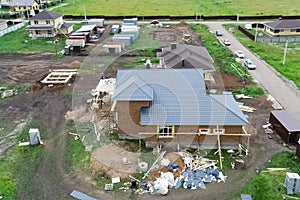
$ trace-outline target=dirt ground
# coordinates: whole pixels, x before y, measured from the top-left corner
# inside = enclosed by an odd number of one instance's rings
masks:
[[[10,122],[12,127],[29,118],[40,120],[47,131],[48,144],[44,153],[40,159],[31,189],[31,199],[71,199],[69,194],[74,188],[101,199],[117,199],[114,195],[100,191],[95,189],[95,184],[91,175],[83,172],[79,172],[71,177],[65,173],[63,168],[65,148],[67,136],[64,130],[65,114],[72,109],[72,94],[73,85],[64,87],[54,88],[43,87],[33,91],[27,90],[22,92],[14,97],[3,100],[0,104],[0,120]],[[255,168],[261,168],[270,157],[286,148],[279,144],[277,136],[271,140],[262,130],[261,125],[268,119],[269,111],[272,110],[271,103],[267,102],[265,95],[256,99],[241,100],[245,105],[252,106],[258,109],[253,113],[248,113],[250,124],[256,128],[258,132],[251,139],[251,152],[246,170],[241,170],[237,171],[233,170],[227,173],[228,178],[226,183],[214,184],[208,184],[206,190],[183,191],[182,189],[178,190],[173,190],[166,196],[158,196],[162,199],[228,199],[255,174]],[[39,54],[37,55],[0,55],[0,84],[25,85],[32,86],[49,72],[50,69],[57,69],[68,68],[73,61],[82,63],[86,57],[78,56],[72,56],[61,59],[56,59],[53,54]],[[177,41],[184,34],[191,34],[196,44],[201,44],[201,40],[198,35],[194,33],[183,24],[174,28],[170,26],[165,32],[157,32],[152,36],[161,39],[168,40],[171,42]],[[230,75],[221,74],[223,85],[219,87],[230,90],[247,84]],[[21,185],[18,189],[19,199],[22,199],[22,194],[29,193]],[[132,197],[127,193],[117,198],[119,199],[127,199]],[[154,198],[146,195],[138,197],[142,199]],[[111,74],[115,72],[116,67],[112,69],[107,69]],[[113,156],[112,152],[108,155]],[[118,66],[123,63],[117,63]],[[126,62],[130,62],[129,58]]]

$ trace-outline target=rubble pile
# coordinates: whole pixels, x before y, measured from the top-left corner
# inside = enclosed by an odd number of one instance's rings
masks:
[[[225,182],[226,178],[220,170],[216,166],[216,161],[204,158],[196,154],[192,154],[187,152],[180,152],[176,153],[170,153],[163,157],[149,173],[148,180],[142,182],[138,180],[138,185],[136,179],[132,181],[131,187],[126,187],[126,189],[131,188],[135,194],[143,194],[147,193],[152,194],[156,193],[159,194],[164,195],[168,194],[169,190],[173,188],[177,189],[181,187],[192,190],[200,188],[202,189],[206,189],[205,183],[218,182]]]

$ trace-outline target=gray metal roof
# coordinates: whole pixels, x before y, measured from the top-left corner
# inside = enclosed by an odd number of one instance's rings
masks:
[[[9,5],[10,7],[19,6],[17,7],[23,6],[27,6],[25,7],[30,6],[32,6],[35,1],[36,0],[12,0],[10,4]]]
[[[27,26],[26,30],[53,30],[54,28],[54,26],[50,25],[33,25],[28,27]]]
[[[52,11],[45,10],[41,12],[30,18],[29,20],[51,20],[56,19],[63,16],[63,15],[52,12]]]
[[[70,195],[75,198],[81,200],[96,200],[98,199],[89,196],[81,192],[74,190]]]
[[[271,111],[271,112],[284,127],[290,132],[296,132],[300,131],[300,123],[294,118],[285,110],[273,110],[275,111]]]
[[[187,45],[183,44],[179,44],[176,48],[172,50],[169,48],[164,49],[163,52],[158,53],[158,57],[163,57],[166,64],[169,68],[200,68],[204,70],[215,70],[213,63],[215,62],[213,60],[207,51],[206,48],[199,46]],[[184,65],[182,64],[182,60],[184,60]]]
[[[146,70],[118,70],[115,92],[112,100],[123,101],[150,101],[150,106],[141,108],[141,125],[156,125],[160,124],[181,125],[244,125],[248,124],[247,118],[240,110],[236,102],[231,94],[223,95],[208,95],[206,92],[202,69],[148,69]]]
[[[285,29],[300,28],[300,20],[280,20],[278,21],[271,22],[265,23],[264,24],[264,25],[274,29]]]
[[[63,23],[60,28],[69,28],[69,27],[73,26],[73,23]]]

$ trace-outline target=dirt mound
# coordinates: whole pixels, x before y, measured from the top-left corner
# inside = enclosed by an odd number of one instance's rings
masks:
[[[90,112],[88,110],[86,106],[82,106],[77,109],[72,111],[67,111],[65,117],[66,120],[76,120],[78,122],[88,122],[92,120],[92,115],[94,115]]]
[[[107,144],[109,145],[106,145],[96,149],[93,153],[91,157],[91,168],[94,174],[104,174],[110,178],[115,177],[119,177],[122,179],[128,178],[130,174],[131,175],[138,172],[138,154],[126,151],[123,149],[112,144]]]
[[[68,65],[69,68],[74,69],[79,69],[82,63],[76,60],[74,61]]]

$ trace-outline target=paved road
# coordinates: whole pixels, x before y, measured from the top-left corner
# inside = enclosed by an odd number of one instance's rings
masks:
[[[231,41],[231,46],[228,47],[231,51],[240,50],[244,51],[245,57],[251,59],[257,66],[256,70],[251,70],[250,72],[253,77],[260,83],[262,87],[278,101],[284,109],[285,109],[295,118],[300,121],[300,92],[295,90],[295,88],[288,82],[279,77],[277,72],[270,66],[264,61],[250,51],[245,47],[228,31],[224,28],[221,23],[204,23],[214,32],[219,29],[224,35],[218,38],[222,41],[225,37]],[[282,54],[278,56],[283,56]]]

